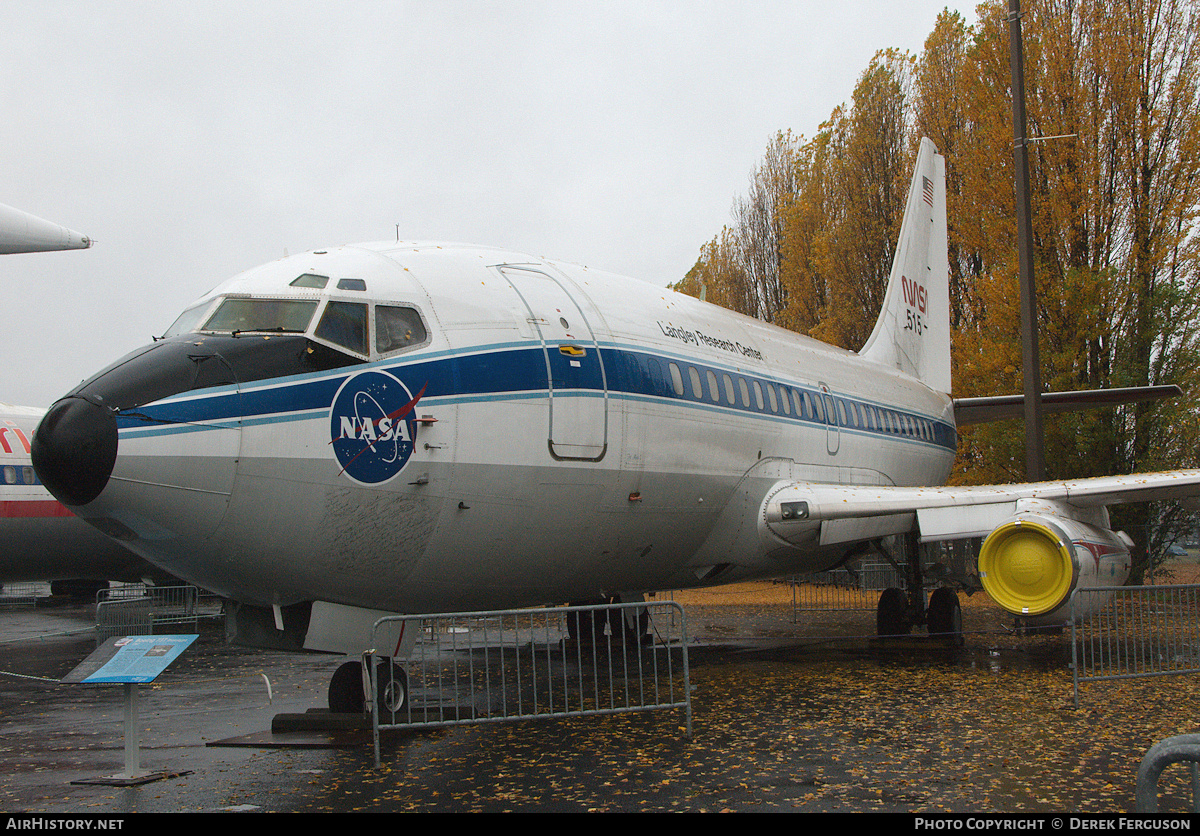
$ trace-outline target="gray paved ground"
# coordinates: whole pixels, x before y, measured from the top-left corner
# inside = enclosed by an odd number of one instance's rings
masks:
[[[87,610],[7,608],[0,617],[0,813],[95,813],[254,811],[605,812],[694,811],[1114,813],[1132,810],[1136,765],[1148,746],[1163,736],[1195,731],[1196,678],[1091,688],[1080,711],[1073,709],[1065,652],[1059,639],[1016,640],[989,615],[967,610],[968,642],[960,652],[917,645],[885,650],[867,640],[831,641],[829,636],[870,631],[871,617],[820,619],[798,628],[785,606],[689,608],[693,633],[704,639],[691,650],[695,705],[693,740],[684,739],[678,712],[493,725],[389,736],[383,743],[383,769],[375,770],[368,736],[271,735],[272,717],[320,706],[337,658],[234,649],[208,630],[158,682],[141,690],[143,767],[186,774],[137,787],[120,788],[71,783],[122,771],[122,688],[55,684],[94,647],[90,635],[69,635],[89,625]],[[1164,809],[1182,809],[1177,790],[1165,781]],[[240,737],[242,745],[212,745]]]

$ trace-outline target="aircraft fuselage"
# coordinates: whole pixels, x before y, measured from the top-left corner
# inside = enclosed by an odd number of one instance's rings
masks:
[[[848,546],[793,545],[747,528],[770,485],[783,480],[862,485],[942,485],[954,460],[956,438],[950,397],[877,363],[644,282],[485,248],[396,243],[330,249],[287,258],[237,276],[192,307],[168,337],[102,371],[53,408],[61,425],[113,421],[112,446],[60,470],[95,471],[96,493],[85,490],[71,507],[171,574],[245,603],[285,605],[314,598],[405,613],[464,610],[586,599],[624,592],[675,588],[824,568],[841,560]],[[271,326],[239,300],[275,301]],[[38,465],[43,478],[53,481],[55,466]]]

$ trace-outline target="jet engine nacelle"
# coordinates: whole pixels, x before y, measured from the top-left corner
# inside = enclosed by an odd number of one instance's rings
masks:
[[[1123,532],[1110,531],[1107,510],[1102,506],[1077,506],[1057,500],[1032,497],[1014,499],[1001,489],[977,493],[978,502],[948,506],[938,501],[939,488],[880,488],[789,483],[780,482],[769,491],[760,510],[760,540],[765,554],[776,556],[790,549],[821,548],[826,557],[873,539],[911,531],[916,516],[923,540],[986,535],[977,564],[984,589],[999,606],[1035,625],[1062,624],[1070,617],[1070,598],[1074,590],[1121,586],[1129,575],[1132,540]],[[1109,596],[1088,594],[1078,602],[1076,616],[1086,618],[1105,604]],[[954,515],[953,535],[944,538],[947,514]],[[923,510],[936,512],[922,517]]]
[[[1129,575],[1131,539],[1123,532],[1117,532],[1047,510],[1018,513],[996,527],[983,542],[978,559],[979,576],[985,591],[1003,609],[1034,624],[1064,623],[1070,616],[1070,597],[1076,589],[1121,586]],[[1087,617],[1106,603],[1108,596],[1088,595],[1079,600],[1075,616]]]

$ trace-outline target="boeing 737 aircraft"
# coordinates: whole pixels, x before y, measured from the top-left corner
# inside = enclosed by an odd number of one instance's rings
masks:
[[[861,352],[844,351],[650,284],[525,254],[461,245],[382,243],[314,250],[238,274],[189,307],[161,339],[97,373],[51,407],[33,439],[33,466],[54,495],[81,517],[169,573],[232,599],[237,632],[260,643],[359,653],[371,622],[383,612],[430,613],[584,601],[826,569],[855,556],[881,537],[915,531],[926,541],[985,535],[978,572],[997,603],[1028,618],[1058,618],[1074,587],[1125,580],[1131,540],[1108,527],[1107,504],[1200,493],[1200,471],[1058,483],[964,488],[944,488],[956,451],[956,403],[951,397],[944,162],[927,139],[920,149],[884,307],[872,335]],[[950,624],[958,604],[953,594],[930,601],[929,626]],[[970,421],[1011,412],[1013,401],[964,402]]]

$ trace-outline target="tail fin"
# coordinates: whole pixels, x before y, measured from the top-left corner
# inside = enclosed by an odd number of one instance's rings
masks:
[[[936,391],[949,393],[951,385],[946,196],[944,159],[929,138],[922,138],[882,310],[871,335],[859,355],[917,378]]]

